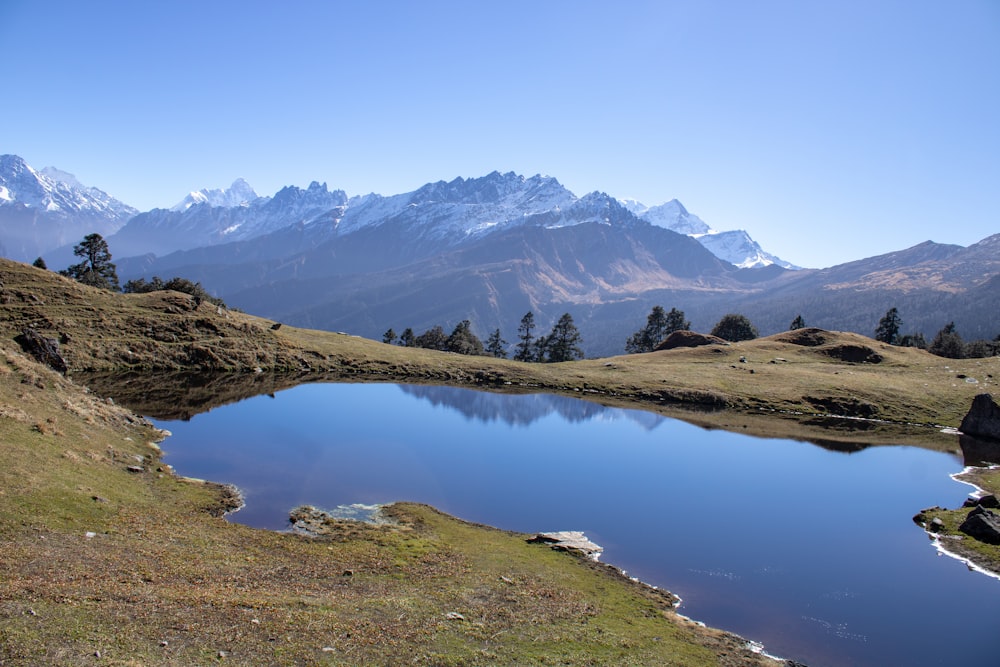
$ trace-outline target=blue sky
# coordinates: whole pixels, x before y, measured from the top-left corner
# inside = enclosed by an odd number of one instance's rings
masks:
[[[0,0],[0,42],[6,55],[0,106],[0,153],[17,153],[38,169],[52,164],[140,209],[171,206],[193,189],[224,187],[243,176],[262,194],[317,180],[353,194],[406,192],[430,181],[482,176],[494,170],[553,175],[578,195],[597,190],[654,205],[676,198],[716,229],[744,228],[768,250],[799,265],[822,267],[911,246],[926,240],[967,245],[1000,231],[1000,4],[997,0],[773,2],[712,1],[388,2],[149,2]]]

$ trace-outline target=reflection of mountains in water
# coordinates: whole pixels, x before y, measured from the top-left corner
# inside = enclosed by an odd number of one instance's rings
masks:
[[[468,419],[488,423],[500,421],[509,425],[526,426],[551,414],[557,414],[570,423],[578,423],[597,419],[610,420],[626,419],[635,423],[646,430],[652,430],[667,418],[650,412],[611,408],[580,399],[550,394],[513,394],[493,393],[442,386],[398,385],[407,394],[428,401],[435,406],[443,406],[456,410]]]

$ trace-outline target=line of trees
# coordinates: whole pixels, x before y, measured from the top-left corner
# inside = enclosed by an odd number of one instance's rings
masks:
[[[470,320],[462,320],[449,335],[439,324],[418,335],[409,326],[399,335],[391,327],[383,335],[382,342],[389,344],[396,344],[406,347],[417,347],[470,355],[491,356],[497,358],[508,358],[508,343],[497,328],[488,337],[485,345],[472,331]],[[563,314],[547,336],[536,336],[534,332],[536,326],[533,312],[529,311],[522,317],[518,330],[518,341],[514,349],[514,359],[518,361],[548,363],[577,360],[585,357],[581,346],[582,338],[569,313]]]
[[[149,282],[142,278],[128,281],[120,288],[115,264],[111,261],[112,257],[107,241],[99,234],[93,233],[86,236],[73,250],[75,256],[80,257],[82,261],[58,272],[62,275],[68,277],[90,286],[111,291],[121,291],[125,293],[145,293],[164,290],[170,290],[186,293],[192,296],[199,302],[206,301],[218,306],[227,307],[223,300],[209,294],[199,282],[193,282],[185,278],[175,277],[166,281],[155,275]],[[39,257],[32,263],[36,268],[47,269],[44,259]]]
[[[671,334],[677,331],[690,330],[691,324],[686,318],[684,312],[672,307],[668,313],[661,305],[655,305],[647,317],[646,325],[631,335],[627,340],[625,346],[626,354],[652,352]],[[730,313],[723,316],[711,331],[711,335],[733,342],[756,339],[759,334],[757,329],[745,315]],[[791,327],[804,326],[799,315]]]
[[[929,345],[922,333],[901,334],[902,320],[897,308],[892,306],[879,321],[874,336],[876,340],[892,345],[920,348],[938,356],[957,359],[964,358],[980,358],[1000,355],[1000,335],[996,336],[992,341],[981,339],[966,343],[958,333],[954,322],[947,323],[933,338]]]

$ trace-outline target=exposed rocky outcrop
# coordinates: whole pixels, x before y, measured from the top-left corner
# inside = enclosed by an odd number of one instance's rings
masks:
[[[21,335],[17,336],[15,339],[25,352],[29,354],[41,363],[63,374],[67,373],[67,365],[60,353],[58,340],[44,337],[32,328],[25,328]]]
[[[960,531],[981,542],[1000,546],[1000,516],[980,505],[970,511],[966,519],[959,527]]]
[[[587,538],[583,532],[577,531],[559,531],[547,533],[540,533],[527,540],[530,543],[537,543],[548,544],[553,549],[580,553],[593,560],[598,560],[603,548]]]
[[[990,394],[979,394],[974,398],[970,409],[961,423],[960,429],[964,434],[982,438],[988,438],[994,440],[1000,440],[1000,408]]]

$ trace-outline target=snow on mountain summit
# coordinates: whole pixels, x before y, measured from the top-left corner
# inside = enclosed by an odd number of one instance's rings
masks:
[[[52,167],[36,171],[18,155],[0,155],[0,253],[17,260],[30,261],[42,253],[66,244],[77,242],[89,233],[110,234],[126,223],[137,211],[97,188],[84,186],[71,174]]]
[[[696,215],[690,213],[676,198],[662,205],[648,207],[635,200],[620,200],[622,205],[639,217],[653,225],[662,227],[693,237],[717,257],[741,268],[749,268],[767,266],[775,264],[787,269],[794,269],[798,267],[767,252],[743,230],[719,231],[713,229]]]
[[[247,205],[259,197],[247,181],[242,178],[237,178],[228,189],[205,189],[195,192],[191,192],[170,210],[177,212],[184,211],[195,205],[206,204],[212,207],[232,208]]]
[[[0,187],[3,193],[0,197],[7,205],[20,205],[24,207],[67,216],[95,216],[108,219],[113,223],[117,221],[123,222],[137,211],[96,188],[82,185],[73,175],[51,167],[36,171],[17,155],[1,155],[0,160]]]

